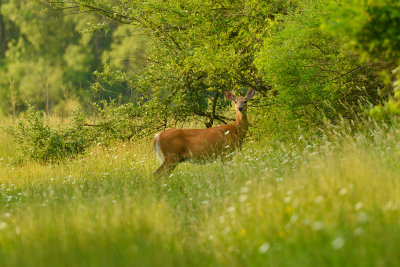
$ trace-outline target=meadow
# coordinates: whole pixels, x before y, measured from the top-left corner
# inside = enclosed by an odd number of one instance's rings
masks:
[[[135,142],[117,143],[109,147],[97,146],[79,157],[52,164],[44,164],[28,160],[18,161],[19,154],[11,138],[2,131],[0,137],[0,266],[311,266],[400,266],[400,127],[371,126],[371,130],[350,134],[333,128],[330,133],[313,142],[304,140],[300,136],[297,145],[281,145],[248,139],[242,150],[237,152],[231,161],[218,160],[202,165],[188,163],[180,164],[170,177],[159,179],[153,178],[152,173],[159,165],[153,152],[150,138]]]

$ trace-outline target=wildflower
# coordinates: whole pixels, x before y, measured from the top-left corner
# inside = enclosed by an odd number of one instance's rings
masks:
[[[264,243],[260,246],[258,250],[260,254],[265,254],[269,249],[270,248],[270,244],[267,242]]]
[[[356,237],[357,236],[361,235],[363,233],[363,229],[361,226],[357,228],[353,231],[353,233]]]
[[[231,213],[235,212],[235,207],[232,206],[228,208],[227,209],[228,212],[233,212]]]
[[[317,196],[314,201],[315,204],[320,204],[323,200],[323,196]]]
[[[8,227],[6,226],[8,226],[6,222],[0,222],[0,230],[2,230],[6,228]]]
[[[324,227],[324,223],[320,221],[317,221],[312,224],[312,228],[314,231],[318,231],[323,229]]]
[[[339,195],[345,195],[347,193],[347,189],[346,188],[342,188],[339,192]]]
[[[295,213],[291,216],[290,221],[292,223],[298,222],[297,221],[299,217],[300,216],[296,213]]]
[[[333,240],[331,244],[333,249],[337,250],[343,247],[345,243],[345,239],[341,236],[339,236]]]
[[[248,199],[247,195],[241,195],[239,199],[239,201],[243,203],[244,202]]]
[[[223,231],[224,234],[229,234],[231,232],[231,228],[228,226],[226,226]]]
[[[240,192],[244,194],[249,192],[249,188],[247,187],[242,187],[240,190]]]
[[[294,211],[293,210],[291,206],[287,206],[285,210],[286,212],[286,213],[290,214]]]
[[[360,210],[363,206],[363,203],[362,202],[358,202],[357,204],[356,202],[355,208],[356,210]]]
[[[245,236],[247,232],[247,230],[243,228],[240,230],[240,234],[243,236]]]
[[[383,209],[386,210],[392,210],[394,205],[393,206],[393,201],[390,200],[384,207]]]
[[[360,223],[364,223],[368,222],[369,219],[367,213],[365,212],[358,212],[357,217],[357,218]]]

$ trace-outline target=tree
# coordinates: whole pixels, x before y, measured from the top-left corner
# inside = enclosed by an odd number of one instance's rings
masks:
[[[74,0],[51,3],[52,8],[95,13],[116,22],[137,27],[147,35],[146,52],[141,59],[146,62],[145,68],[133,71],[125,71],[106,64],[104,70],[96,72],[98,79],[93,88],[106,89],[117,84],[123,84],[133,91],[131,100],[149,117],[157,118],[158,125],[169,125],[195,117],[203,117],[206,126],[210,127],[217,121],[224,123],[229,119],[222,113],[229,103],[223,100],[222,91],[228,89],[236,92],[245,91],[250,87],[259,92],[255,103],[258,127],[270,130],[272,125],[277,128],[282,128],[282,132],[295,132],[299,125],[315,130],[322,127],[326,120],[336,123],[340,118],[353,119],[363,112],[361,106],[367,103],[377,103],[381,97],[376,88],[384,86],[375,73],[383,63],[370,60],[362,62],[357,54],[343,45],[340,38],[321,29],[321,21],[331,14],[327,0],[314,1],[286,0],[275,1],[245,0],[205,1],[194,0],[185,2],[176,0],[168,1],[113,2],[103,1]]]
[[[323,26],[324,30],[337,36],[351,49],[362,56],[363,61],[368,61],[381,62],[380,73],[382,80],[385,85],[383,89],[394,95],[386,103],[375,106],[369,114],[377,118],[387,118],[391,115],[400,115],[400,75],[399,71],[400,61],[400,6],[398,0],[379,0],[373,1],[353,0],[351,1],[340,1],[336,4],[332,4],[330,7],[331,16],[326,20]]]
[[[13,112],[17,113],[26,109],[26,102],[49,113],[56,112],[61,115],[70,112],[72,108],[93,101],[93,93],[88,89],[95,80],[94,71],[101,68],[103,55],[118,48],[113,42],[114,31],[120,31],[118,25],[105,23],[104,19],[94,14],[71,14],[68,9],[61,12],[44,12],[42,4],[30,1],[9,0],[1,2],[0,32],[2,52],[0,60],[0,94],[3,100],[0,107],[3,113],[7,114]],[[113,92],[113,96],[124,95],[124,102],[128,101],[130,93],[124,86],[115,86],[109,90]],[[104,25],[110,33],[105,35],[105,31],[91,31],[90,28],[99,25]],[[143,45],[143,41],[129,39],[124,46]],[[101,99],[108,98],[106,92],[100,92],[94,96]]]

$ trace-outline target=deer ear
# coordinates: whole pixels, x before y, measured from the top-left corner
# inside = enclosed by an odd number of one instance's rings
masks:
[[[224,92],[227,99],[233,101],[235,100],[235,96],[229,91],[226,91]]]
[[[248,90],[246,97],[247,100],[253,98],[255,94],[255,90],[252,88]]]

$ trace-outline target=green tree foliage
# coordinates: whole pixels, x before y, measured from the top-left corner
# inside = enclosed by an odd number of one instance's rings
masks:
[[[24,110],[27,102],[46,112],[56,112],[62,115],[72,111],[74,107],[93,101],[93,94],[89,91],[90,86],[95,80],[94,71],[101,68],[103,60],[114,56],[119,51],[136,46],[139,54],[143,47],[143,37],[139,39],[129,36],[130,32],[117,25],[113,24],[94,14],[77,14],[67,9],[60,12],[54,12],[44,9],[42,4],[33,1],[17,0],[8,0],[1,3],[0,13],[2,14],[0,24],[4,26],[2,41],[6,43],[0,56],[0,94],[3,100],[0,104],[0,109],[4,114],[17,113]],[[94,95],[98,99],[116,98],[120,95],[125,96],[125,102],[129,99],[130,91],[122,86],[115,86],[107,91],[103,90]],[[102,28],[102,31],[95,31],[94,28]],[[117,41],[124,38],[124,42]]]
[[[350,1],[340,1],[330,6],[330,17],[324,21],[323,29],[335,35],[346,45],[361,55],[364,61],[370,60],[384,62],[380,68],[382,79],[386,85],[385,89],[394,94],[386,103],[375,106],[370,112],[373,117],[381,119],[400,114],[400,78],[399,74],[400,54],[400,5],[398,0],[378,0],[372,1],[356,0]]]
[[[387,92],[379,94],[377,88],[384,89],[385,85],[376,77],[376,73],[384,62],[371,60],[359,61],[360,57],[345,45],[341,38],[320,29],[325,18],[335,16],[327,1],[298,1],[294,0],[266,1],[189,1],[184,3],[180,1],[143,1],[136,3],[129,2],[89,1],[57,2],[56,8],[75,7],[84,12],[90,11],[127,25],[136,25],[150,37],[145,57],[146,67],[134,73],[117,71],[107,66],[102,72],[98,72],[99,82],[94,86],[101,88],[103,83],[111,86],[117,82],[126,84],[133,90],[134,102],[139,103],[143,109],[164,121],[172,122],[181,121],[193,116],[205,116],[207,128],[217,120],[225,123],[228,119],[220,114],[228,104],[223,98],[222,91],[228,89],[239,93],[253,86],[258,93],[258,99],[255,103],[259,132],[266,132],[276,127],[284,132],[293,131],[300,126],[315,129],[322,126],[327,119],[333,123],[343,117],[350,119],[357,117],[366,103],[376,104]]]
[[[19,150],[22,152],[24,157],[40,161],[52,161],[62,159],[66,157],[73,156],[84,151],[91,143],[93,139],[83,127],[81,126],[79,113],[76,113],[74,117],[72,127],[60,127],[56,129],[49,127],[43,112],[36,111],[33,107],[30,106],[27,111],[25,119],[19,121],[17,125],[8,128],[5,130],[14,137],[18,145]]]
[[[272,38],[266,38],[261,51],[257,54],[256,64],[264,80],[269,84],[273,84],[277,95],[275,102],[283,107],[280,111],[291,120],[295,127],[301,126],[309,128],[322,126],[327,118],[332,124],[343,118],[351,119],[363,112],[362,104],[370,102],[376,103],[380,97],[376,88],[380,83],[374,72],[381,66],[380,62],[360,62],[359,57],[344,47],[339,39],[320,30],[321,20],[329,15],[326,1],[300,1],[295,12],[279,17],[279,23],[274,24]]]
[[[217,113],[229,104],[223,100],[223,90],[229,89],[238,92],[245,92],[249,87],[253,87],[262,94],[267,94],[271,88],[262,81],[253,62],[255,58],[255,53],[260,47],[276,14],[289,12],[295,6],[294,1],[193,1],[186,2],[176,1],[163,2],[159,1],[143,1],[139,3],[113,3],[105,1],[81,1],[75,2],[82,11],[92,11],[120,22],[139,26],[150,38],[147,48],[146,57],[142,58],[148,66],[133,77],[128,72],[125,76],[108,68],[100,75],[109,85],[113,81],[121,81],[126,77],[126,83],[131,85],[138,102],[142,102],[145,108],[155,114],[163,113],[162,119],[168,118],[178,122],[194,115],[205,117],[207,126],[212,126],[216,119],[224,123],[228,119]],[[60,7],[71,7],[71,2],[66,3]]]
[[[94,105],[94,113],[89,118],[86,113],[79,109],[75,109],[72,114],[69,121],[55,127],[50,127],[47,116],[44,112],[38,111],[33,107],[29,105],[25,115],[16,124],[4,129],[15,138],[18,148],[22,153],[23,157],[44,162],[53,161],[58,161],[68,157],[72,157],[85,152],[88,147],[95,145],[108,145],[114,140],[127,141],[136,138],[141,138],[150,134],[148,124],[155,125],[151,120],[147,114],[143,114],[139,108],[133,104],[129,103],[122,105],[116,105],[114,101],[109,102],[104,101]],[[151,129],[155,132],[161,128]]]
[[[258,93],[250,109],[253,121],[252,133],[261,136],[288,138],[297,134],[299,128],[306,128],[311,133],[317,132],[328,122],[334,124],[344,119],[352,120],[365,115],[365,106],[378,104],[389,96],[398,83],[398,74],[387,71],[398,66],[399,7],[396,1],[387,0],[365,1],[289,0],[267,1],[256,0],[158,1],[153,0],[112,2],[103,0],[69,0],[46,3],[47,14],[65,14],[66,10],[73,13],[85,13],[84,17],[68,16],[57,21],[74,29],[49,38],[58,38],[64,42],[63,51],[43,52],[42,55],[53,55],[42,59],[32,56],[34,64],[49,64],[52,68],[51,77],[47,76],[48,67],[39,65],[31,73],[35,78],[24,82],[27,64],[22,64],[21,70],[16,68],[23,78],[10,82],[10,100],[21,94],[21,86],[46,81],[38,88],[55,88],[60,81],[77,86],[88,87],[89,73],[94,70],[95,83],[89,85],[98,93],[99,99],[113,99],[111,104],[101,104],[96,107],[97,114],[104,112],[101,120],[92,122],[86,117],[83,124],[89,124],[94,134],[98,128],[108,133],[103,138],[124,139],[172,126],[192,118],[201,119],[207,127],[229,121],[231,117],[226,112],[229,103],[223,97],[223,90],[231,90],[239,94],[253,87]],[[41,48],[45,42],[33,34],[30,43],[39,45],[24,46],[25,38],[20,38],[8,49],[18,55],[35,47]],[[398,93],[385,107],[378,107],[375,113],[392,112],[397,109]],[[88,22],[90,15],[97,19],[85,34],[75,32]],[[109,31],[108,37],[100,38],[105,28]],[[33,52],[20,57],[27,60]],[[104,65],[98,69],[99,60]],[[49,47],[42,51],[52,51]],[[49,25],[50,33],[53,25]]]

